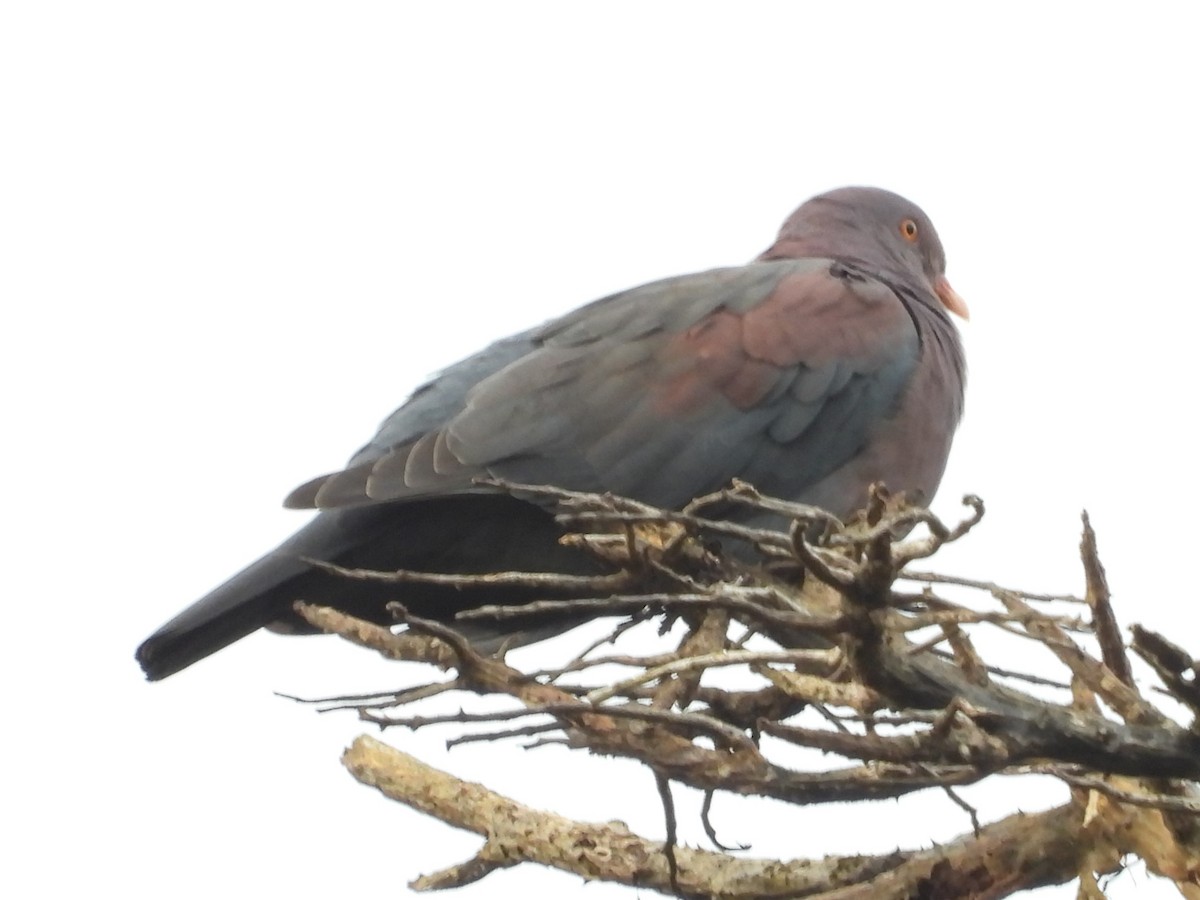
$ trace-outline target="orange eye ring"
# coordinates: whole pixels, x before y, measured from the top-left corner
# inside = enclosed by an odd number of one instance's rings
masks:
[[[919,230],[915,221],[911,219],[905,219],[900,224],[899,229],[902,236],[910,242],[915,243],[918,238]]]

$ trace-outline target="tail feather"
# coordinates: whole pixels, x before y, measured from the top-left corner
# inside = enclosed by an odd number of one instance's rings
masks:
[[[524,588],[483,588],[462,590],[445,586],[412,584],[398,585],[339,577],[304,561],[315,559],[352,567],[380,570],[410,569],[449,573],[483,573],[514,570],[593,574],[608,570],[595,559],[558,542],[561,533],[552,515],[537,506],[503,495],[463,495],[455,497],[326,511],[273,552],[254,563],[161,627],[137,649],[136,656],[149,681],[164,679],[264,626],[276,626],[291,632],[312,631],[291,609],[297,598],[326,604],[380,624],[393,621],[385,606],[397,599],[416,615],[453,623],[456,612],[484,604],[521,603],[547,596],[547,590]],[[462,629],[483,648],[539,640],[584,622],[590,615],[562,613],[483,623]]]
[[[339,551],[335,516],[321,515],[276,550],[247,567],[162,626],[139,646],[135,655],[148,680],[155,681],[170,676],[261,628],[288,616],[290,602],[298,597],[288,587],[313,570],[304,557],[329,558]]]

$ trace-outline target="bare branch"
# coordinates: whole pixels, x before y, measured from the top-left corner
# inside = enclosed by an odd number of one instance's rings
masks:
[[[413,883],[418,890],[457,886],[523,860],[686,897],[910,898],[914,896],[997,897],[1078,877],[1082,896],[1099,896],[1095,874],[1114,870],[1131,851],[1188,893],[1200,893],[1200,670],[1190,654],[1161,636],[1134,626],[1132,647],[1155,671],[1166,693],[1190,709],[1194,720],[1184,728],[1151,702],[1135,683],[1087,516],[1081,547],[1092,630],[1073,613],[1080,598],[1015,590],[992,582],[908,570],[907,565],[968,534],[984,513],[979,498],[966,497],[967,515],[953,526],[876,484],[864,512],[844,525],[821,511],[764,495],[740,482],[672,512],[615,496],[488,480],[480,484],[542,502],[579,531],[563,541],[616,567],[612,575],[581,577],[535,572],[459,575],[421,572],[375,573],[324,566],[342,575],[406,584],[532,588],[545,598],[522,606],[491,605],[459,613],[458,622],[520,623],[524,617],[620,617],[612,632],[554,665],[524,672],[484,653],[449,624],[416,617],[395,605],[403,633],[307,603],[295,607],[308,622],[391,658],[455,670],[453,679],[331,701],[382,727],[459,726],[449,743],[527,739],[528,748],[552,743],[637,760],[651,771],[667,815],[667,843],[651,842],[618,826],[571,822],[464,783],[364,737],[346,753],[354,775],[409,805],[485,837],[474,858]],[[706,792],[702,823],[718,848],[708,813],[717,790],[806,804],[894,798],[932,788],[945,792],[971,819],[963,838],[935,849],[816,861],[753,860],[676,846],[672,781]],[[1018,815],[987,824],[953,787],[1028,773],[1051,775],[1070,788],[1072,803],[1036,816]],[[592,654],[649,618],[687,624],[687,634],[653,652]],[[431,715],[406,714],[408,705],[451,690],[511,697],[516,708]],[[1047,671],[1023,672],[989,658],[981,635],[1002,630],[1044,648]],[[801,771],[777,761],[791,744],[856,762],[823,762]],[[956,585],[989,605],[897,589],[898,581]],[[736,553],[722,552],[705,534],[735,538]],[[786,532],[757,526],[791,518]]]
[[[916,885],[924,883],[927,896],[991,896],[996,884],[1030,887],[1067,881],[1075,875],[1078,846],[1073,827],[1081,815],[1071,804],[1034,817],[1021,814],[983,828],[978,836],[931,850],[872,857],[834,857],[813,861],[758,860],[675,846],[676,871],[674,885],[664,845],[637,836],[616,822],[599,825],[575,822],[545,811],[536,811],[475,784],[464,782],[364,735],[345,752],[342,762],[357,780],[406,805],[485,838],[484,846],[470,861],[411,882],[416,891],[462,886],[501,866],[528,860],[591,878],[602,872],[606,880],[686,896],[720,896],[728,899],[781,897],[876,898],[916,896]]]
[[[1104,568],[1099,559],[1095,534],[1086,511],[1082,514],[1083,532],[1080,549],[1086,580],[1086,600],[1092,611],[1104,663],[1115,676],[1128,686],[1135,689],[1132,671],[1112,606],[1110,593]]]

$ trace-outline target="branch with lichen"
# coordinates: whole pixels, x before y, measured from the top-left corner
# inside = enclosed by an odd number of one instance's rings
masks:
[[[530,737],[639,761],[651,769],[663,803],[667,842],[648,841],[619,826],[572,822],[454,779],[370,738],[359,738],[344,759],[355,777],[403,803],[486,838],[474,859],[413,882],[414,889],[448,888],[477,880],[496,868],[529,862],[685,897],[1004,897],[1028,888],[1080,878],[1080,896],[1102,896],[1096,878],[1133,853],[1187,896],[1200,896],[1200,796],[1200,726],[1174,721],[1139,688],[1111,600],[1094,533],[1084,517],[1084,597],[1051,596],[915,570],[911,565],[968,534],[984,513],[981,501],[966,497],[967,516],[952,526],[876,487],[864,512],[846,524],[819,510],[763,496],[744,483],[696,500],[680,512],[660,510],[623,498],[492,481],[491,487],[554,506],[572,544],[611,563],[613,574],[583,578],[527,572],[470,576],[342,571],[346,577],[473,586],[506,584],[545,589],[548,598],[523,606],[487,606],[459,614],[462,619],[513,620],[569,610],[582,616],[618,619],[610,635],[555,667],[528,673],[480,652],[450,625],[419,618],[393,605],[402,633],[326,608],[298,602],[297,611],[311,623],[392,659],[423,662],[454,675],[391,694],[330,700],[382,728],[454,726],[467,730],[450,743]],[[970,829],[959,841],[934,849],[816,860],[753,860],[720,847],[704,814],[714,852],[676,847],[671,784],[779,799],[788,803],[861,802],[938,787],[970,814]],[[1054,776],[1070,788],[1072,802],[1048,812],[982,824],[954,787],[1033,772]],[[1197,715],[1196,665],[1186,651],[1146,629],[1135,629],[1132,649],[1158,680],[1157,690]],[[989,628],[1043,646],[1062,668],[1058,676],[1025,672],[980,654],[974,638]],[[648,656],[606,651],[634,625],[655,618],[686,622],[685,637]],[[515,705],[482,713],[412,714],[405,708],[426,697],[455,691],[508,696]],[[849,762],[800,771],[778,759],[786,744],[820,750]],[[746,683],[735,690],[713,687],[704,677],[719,670],[741,671]],[[807,709],[821,714],[816,725],[792,721]],[[553,600],[556,589],[595,595]],[[755,526],[738,523],[738,512],[750,512]]]

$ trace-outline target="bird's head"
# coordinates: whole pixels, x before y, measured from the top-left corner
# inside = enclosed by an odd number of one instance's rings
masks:
[[[866,187],[845,187],[817,195],[800,206],[784,223],[774,244],[760,256],[760,260],[826,257],[861,266],[869,271],[898,276],[905,282],[921,285],[938,298],[945,308],[965,319],[969,316],[966,304],[950,285],[945,274],[946,261],[943,246],[929,217],[915,204],[901,196],[882,189]]]

